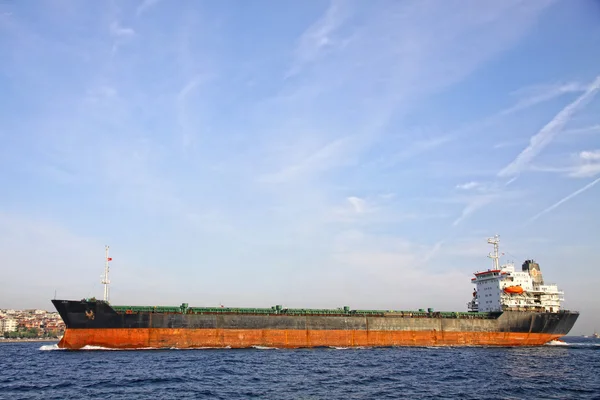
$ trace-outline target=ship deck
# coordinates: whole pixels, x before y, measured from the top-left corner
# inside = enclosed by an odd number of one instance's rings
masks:
[[[200,307],[168,306],[133,306],[122,305],[118,306],[110,306],[117,314],[131,314],[148,313],[165,314],[230,315],[250,315],[273,316],[281,315],[296,316],[376,316],[380,317],[425,318],[429,317],[463,319],[495,319],[501,313],[479,312],[455,312],[433,311],[432,309],[408,310],[352,310],[347,307],[335,309],[304,309],[282,308],[276,306],[269,308],[242,308],[220,307]]]

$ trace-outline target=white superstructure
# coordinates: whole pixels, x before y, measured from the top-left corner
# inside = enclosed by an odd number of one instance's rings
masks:
[[[488,239],[488,243],[494,245],[494,251],[487,256],[493,260],[493,268],[486,271],[476,273],[472,281],[476,286],[472,301],[467,304],[469,310],[477,312],[523,311],[559,312],[565,294],[554,284],[545,284],[538,264],[531,260],[526,260],[522,266],[522,271],[516,271],[513,263],[507,263],[500,266],[498,249],[499,237],[497,236]]]

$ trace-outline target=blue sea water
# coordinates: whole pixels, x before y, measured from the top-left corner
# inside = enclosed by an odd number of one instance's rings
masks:
[[[525,348],[387,348],[341,349],[327,348],[291,350],[271,349],[126,350],[120,351],[97,349],[78,351],[58,350],[55,344],[31,343],[0,343],[0,399],[326,399],[600,399],[600,339],[567,337],[564,344]]]

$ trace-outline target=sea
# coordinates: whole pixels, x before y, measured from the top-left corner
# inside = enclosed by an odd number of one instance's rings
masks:
[[[58,349],[55,343],[0,343],[0,399],[312,399],[600,399],[600,338],[567,337],[540,347],[509,348],[479,347],[318,348],[312,349],[274,349],[270,348],[177,350],[173,349],[115,350],[92,348],[76,351]]]

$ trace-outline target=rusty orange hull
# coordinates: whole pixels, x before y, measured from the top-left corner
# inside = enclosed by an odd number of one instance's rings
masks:
[[[421,346],[534,346],[543,344],[563,336],[559,334],[502,332],[453,332],[425,331],[375,331],[353,330],[279,330],[271,329],[259,330],[237,329],[182,329],[160,328],[138,328],[124,329],[67,329],[58,346],[67,349],[79,349],[85,346],[98,346],[108,348],[130,349],[139,348],[244,348],[256,346],[283,348],[299,348],[328,346],[343,347]]]

